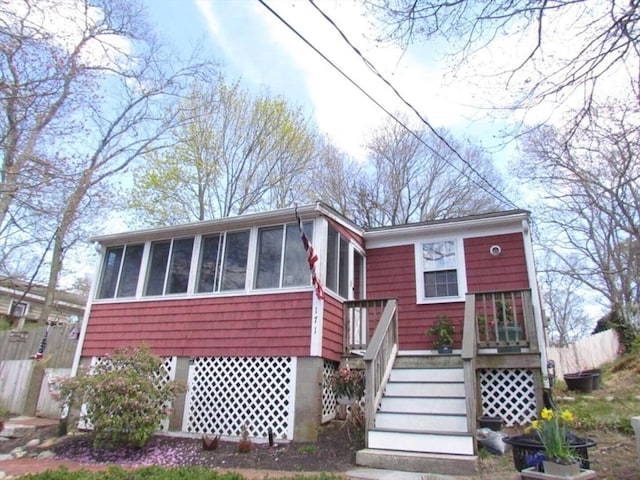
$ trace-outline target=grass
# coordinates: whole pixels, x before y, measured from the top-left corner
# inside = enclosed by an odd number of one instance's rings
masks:
[[[577,421],[575,425],[577,429],[594,430],[607,430],[616,431],[630,436],[634,433],[630,421],[631,417],[638,414],[638,408],[640,404],[638,397],[640,393],[637,386],[640,382],[640,354],[630,354],[619,358],[615,361],[602,367],[601,388],[589,394],[583,394],[567,391],[564,383],[559,381],[554,388],[554,398],[559,408],[568,408],[575,414]]]
[[[98,471],[83,470],[71,471],[63,467],[37,474],[30,474],[19,478],[33,480],[182,480],[186,478],[190,480],[246,480],[242,474],[235,472],[220,473],[210,469],[201,467],[179,467],[169,468],[153,466],[140,468],[136,470],[127,470],[118,466]],[[286,480],[343,480],[340,476],[324,474],[317,475],[297,475],[293,477],[286,477]],[[278,477],[268,476],[269,480],[285,480]]]

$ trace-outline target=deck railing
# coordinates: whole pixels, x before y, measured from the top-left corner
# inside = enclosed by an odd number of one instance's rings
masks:
[[[510,348],[517,350],[523,347],[530,347],[532,341],[536,343],[534,315],[531,299],[531,294],[530,290],[509,291],[468,294],[466,304],[471,303],[474,308],[471,314],[475,320],[477,344],[479,348],[497,348],[505,352]]]
[[[354,351],[364,351],[367,349],[372,336],[381,318],[383,311],[388,300],[384,299],[378,299],[376,300],[358,300],[346,301],[343,306],[344,324],[344,328],[343,332],[344,336],[343,343],[344,353],[348,354]]]
[[[387,300],[378,325],[364,356],[366,381],[365,398],[365,439],[368,438],[368,432],[374,425],[376,407],[380,402],[394,362],[398,351],[398,325],[397,300]]]

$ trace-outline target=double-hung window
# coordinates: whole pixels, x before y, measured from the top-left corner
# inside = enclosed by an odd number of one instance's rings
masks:
[[[309,267],[307,262],[306,255],[300,236],[298,224],[289,224],[262,228],[258,230],[254,287],[258,289],[288,287],[308,285],[310,280]],[[311,222],[303,223],[303,229],[307,238],[312,238],[313,226]]]
[[[428,301],[432,299],[446,299],[459,298],[460,294],[460,289],[458,277],[458,255],[455,240],[441,240],[443,241],[424,242],[419,245],[419,268],[422,278],[418,285],[422,287],[421,296],[423,300]]]
[[[28,309],[28,304],[24,302],[15,302],[13,299],[10,304],[8,313],[15,317],[26,317]]]
[[[98,298],[102,299],[118,297],[131,297],[135,296],[140,273],[140,269],[144,247],[143,243],[135,245],[124,245],[107,248],[104,259],[103,270],[99,289],[98,290]]]

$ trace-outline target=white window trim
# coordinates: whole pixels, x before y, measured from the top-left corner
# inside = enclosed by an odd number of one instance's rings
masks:
[[[464,252],[464,239],[461,237],[438,237],[434,238],[422,238],[414,244],[415,277],[416,295],[416,304],[429,304],[450,303],[464,301],[467,288]],[[449,297],[434,297],[426,298],[424,295],[424,276],[422,252],[424,243],[432,243],[446,241],[451,241],[455,242],[456,264],[456,268],[458,287],[458,295]]]
[[[25,306],[24,307],[24,311],[20,314],[14,311],[13,316],[18,317],[26,317],[28,313],[29,309],[29,303],[21,301],[22,302],[17,302],[14,300],[12,300],[9,305],[8,309],[7,314],[10,314],[14,306],[18,307],[21,305]]]

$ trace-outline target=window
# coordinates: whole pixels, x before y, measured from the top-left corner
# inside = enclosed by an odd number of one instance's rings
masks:
[[[459,297],[457,260],[456,249],[456,244],[454,240],[447,240],[436,242],[428,242],[422,244],[422,253],[423,295],[425,299],[448,297]]]
[[[9,308],[9,314],[15,317],[26,317],[28,309],[28,304],[24,302],[19,302],[11,301]]]
[[[256,255],[256,270],[254,286],[258,289],[308,285],[310,281],[309,268],[305,251],[300,236],[298,224],[290,224],[274,227],[262,228],[258,230],[258,243]],[[308,238],[312,238],[313,224],[309,222],[302,225]]]
[[[130,245],[111,247],[107,249],[105,256],[100,286],[98,290],[98,298],[107,298],[135,296],[140,270],[143,250],[144,246],[140,244],[138,245]]]
[[[217,274],[220,261],[220,234],[204,236],[201,243],[200,260],[198,273],[197,290],[198,293],[210,293],[217,290],[217,285],[216,283],[218,278]]]
[[[145,292],[145,296],[185,293],[187,292],[194,238],[186,238],[161,241],[151,243],[151,250]]]
[[[220,290],[227,291],[245,289],[250,231],[244,231],[227,233],[225,237],[225,250],[223,260],[221,285]]]
[[[326,286],[344,298],[348,298],[349,260],[349,242],[345,239],[333,228],[329,226],[328,233],[327,256],[327,271]]]

